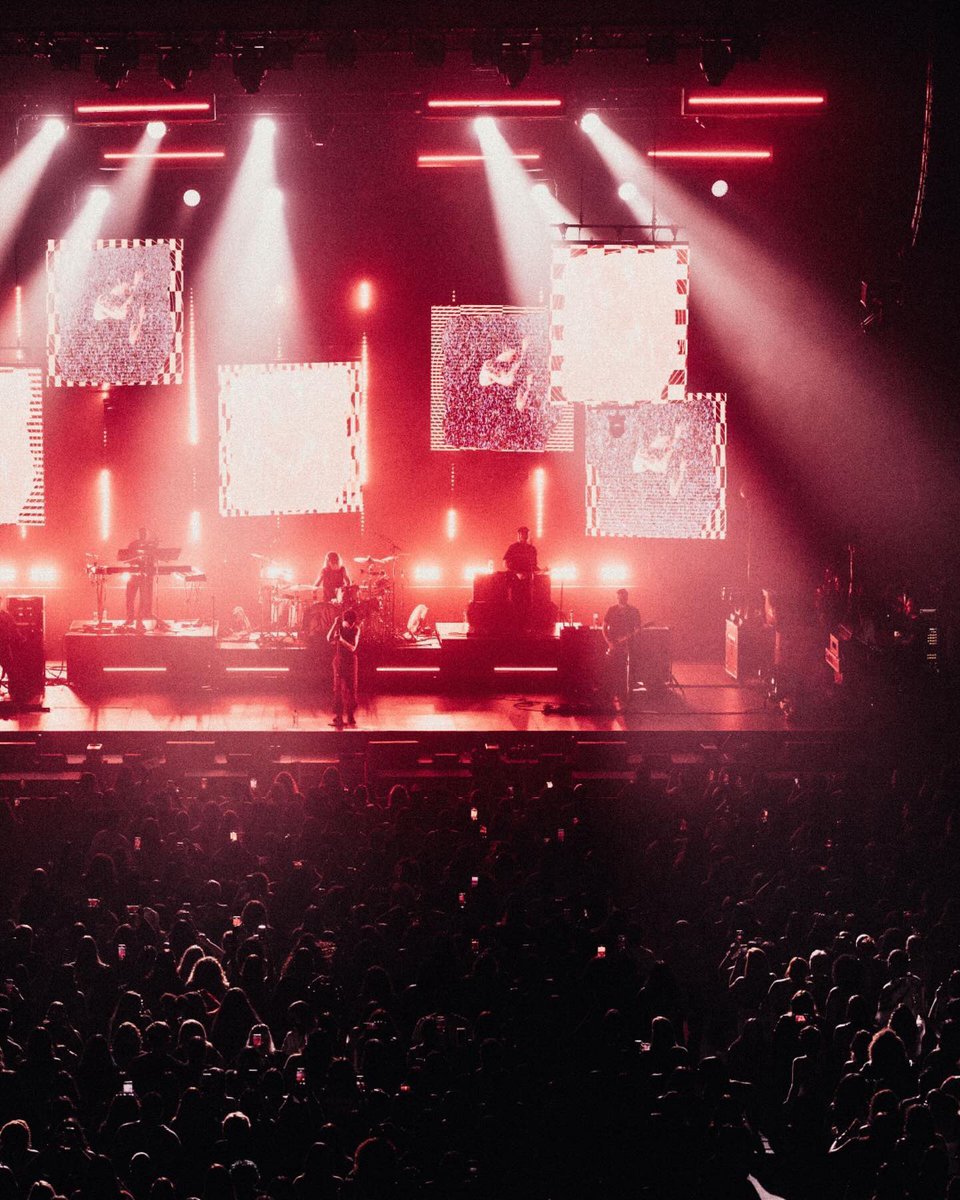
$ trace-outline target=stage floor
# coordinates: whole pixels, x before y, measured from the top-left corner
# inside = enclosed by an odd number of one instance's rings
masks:
[[[726,675],[722,663],[674,663],[675,685],[654,693],[637,692],[630,710],[622,713],[568,702],[558,694],[540,693],[529,695],[508,691],[443,695],[432,692],[361,692],[357,717],[359,730],[370,732],[578,732],[582,731],[729,732],[837,731],[848,725],[836,705],[819,703],[789,720],[758,684],[739,684]],[[41,711],[0,711],[0,729],[28,732],[182,732],[307,731],[330,732],[330,698],[321,693],[280,691],[264,678],[263,686],[226,689],[216,685],[185,692],[128,690],[80,696],[66,681],[65,671],[60,682],[48,682]],[[61,666],[50,662],[47,679],[56,679]]]

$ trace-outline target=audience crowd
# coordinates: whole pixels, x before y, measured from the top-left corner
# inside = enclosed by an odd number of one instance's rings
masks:
[[[258,791],[234,780],[167,780],[141,768],[86,775],[68,793],[0,799],[0,1200],[402,1200],[755,1197],[764,1189],[792,1200],[956,1200],[960,1195],[960,946],[958,774],[950,765],[888,775],[869,765],[822,775],[691,767],[659,778],[642,764],[631,783],[522,787],[488,761],[467,780],[346,788],[335,767],[303,794],[286,771]]]

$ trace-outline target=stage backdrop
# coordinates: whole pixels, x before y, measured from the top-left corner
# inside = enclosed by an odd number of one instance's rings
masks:
[[[43,525],[45,518],[44,474],[41,375],[38,369],[0,368],[0,524]]]
[[[586,414],[586,534],[596,536],[707,539],[723,539],[726,535],[726,395],[717,393],[693,393],[681,402],[649,403],[628,407],[590,408]]]
[[[689,250],[686,245],[578,244],[556,243],[553,248],[550,332],[550,382],[553,401],[625,405],[658,400],[682,400],[686,389],[687,317]]]
[[[47,381],[50,386],[113,386],[181,383],[183,371],[183,243],[178,239],[113,239],[93,243],[53,240],[47,242]]]
[[[431,310],[431,450],[573,451],[573,413],[568,405],[552,403],[549,394],[549,373],[547,317],[545,309],[489,305],[435,306]]]
[[[222,516],[250,516],[362,512],[363,402],[361,361],[219,366],[219,510]]]

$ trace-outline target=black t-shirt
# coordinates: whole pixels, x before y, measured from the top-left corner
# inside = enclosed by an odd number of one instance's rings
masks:
[[[622,605],[618,603],[610,607],[605,616],[604,627],[610,642],[624,644],[620,639],[625,639],[640,629],[641,622],[638,609],[630,604]]]
[[[323,567],[315,586],[321,588],[323,601],[329,604],[335,600],[338,590],[348,585],[348,577],[345,569],[342,565],[338,567]]]
[[[537,570],[537,553],[536,548],[532,543],[517,541],[510,545],[504,555],[504,562],[507,570],[518,573],[531,573]]]

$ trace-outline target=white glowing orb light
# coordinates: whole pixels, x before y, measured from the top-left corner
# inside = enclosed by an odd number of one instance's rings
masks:
[[[597,132],[602,127],[602,121],[598,114],[594,112],[588,112],[583,115],[580,122],[580,126],[583,131],[589,134]]]
[[[49,117],[43,122],[42,131],[44,138],[52,142],[58,141],[66,135],[67,127],[64,121],[58,117]]]
[[[729,186],[726,180],[722,179],[716,179],[711,186],[711,192],[714,197],[719,198],[726,196],[729,190]]]
[[[357,284],[355,295],[355,303],[358,310],[362,312],[367,312],[372,309],[374,297],[373,286],[370,280],[364,279]]]
[[[628,582],[630,577],[630,571],[628,565],[621,563],[607,563],[602,565],[599,570],[599,577],[601,582],[605,584],[623,584]]]
[[[7,563],[0,563],[0,587],[6,587],[16,583],[18,575],[17,567],[13,564]]]
[[[264,573],[264,577],[269,580],[274,581],[288,581],[294,577],[289,567],[277,564],[269,564]]]
[[[167,131],[167,125],[161,120],[151,120],[146,127],[146,132],[151,139],[158,141],[163,138]]]
[[[440,566],[434,563],[421,563],[415,565],[413,571],[413,577],[415,582],[423,584],[436,584],[440,582],[442,578],[442,572]]]
[[[182,198],[185,205],[192,208],[196,207],[200,204],[201,198],[200,192],[194,188],[190,188],[185,191]]]
[[[469,564],[463,568],[463,578],[468,583],[472,583],[475,578],[479,575],[493,574],[493,566],[491,562],[486,564]]]
[[[550,569],[550,576],[552,581],[556,583],[573,583],[578,577],[578,571],[576,565],[571,563],[553,564]]]
[[[627,202],[635,201],[639,199],[639,190],[634,182],[630,181],[626,181],[619,186],[618,190],[618,194],[621,199]]]
[[[47,563],[32,564],[28,572],[28,580],[31,585],[38,586],[53,586],[59,582],[60,574],[59,570],[55,565]]]

